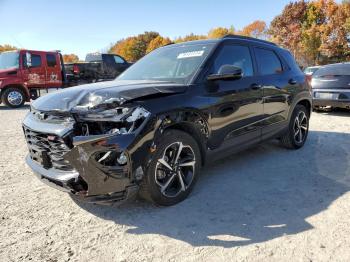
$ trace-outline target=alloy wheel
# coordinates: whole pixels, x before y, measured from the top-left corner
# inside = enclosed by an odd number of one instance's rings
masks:
[[[308,119],[305,113],[306,112],[300,111],[295,119],[294,126],[294,138],[297,143],[303,143],[307,135],[308,129]]]
[[[20,105],[23,101],[23,96],[20,92],[16,91],[10,91],[7,97],[8,104],[9,103],[14,106],[16,106]]]
[[[161,194],[167,197],[176,197],[182,192],[186,191],[190,186],[194,178],[196,161],[194,151],[189,145],[185,145],[181,142],[175,142],[167,147],[164,151],[162,158],[158,159],[155,170],[155,183],[159,186]]]

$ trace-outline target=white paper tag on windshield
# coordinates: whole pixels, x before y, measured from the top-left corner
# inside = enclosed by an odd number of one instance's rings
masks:
[[[195,51],[183,53],[180,53],[177,57],[177,59],[189,58],[194,57],[199,57],[203,55],[204,54],[204,50],[200,50],[202,51]]]

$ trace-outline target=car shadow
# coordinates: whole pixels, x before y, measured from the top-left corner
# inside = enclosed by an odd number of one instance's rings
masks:
[[[30,103],[26,104],[19,108],[11,108],[6,106],[2,104],[0,106],[0,111],[4,111],[19,110],[29,110],[30,108],[30,104],[28,104]]]
[[[228,248],[267,241],[286,235],[292,235],[312,229],[313,225],[308,222],[309,218],[327,209],[330,204],[350,189],[350,169],[349,160],[350,134],[312,131],[306,144],[302,149],[295,151],[281,148],[275,140],[232,156],[216,163],[211,164],[203,169],[201,177],[189,198],[176,206],[161,208],[142,202],[133,202],[117,207],[95,205],[77,202],[79,206],[98,217],[131,227],[126,232],[130,234],[157,234],[183,241],[193,246],[219,246]]]
[[[336,108],[329,111],[327,110],[319,110],[313,113],[327,115],[332,116],[349,117],[350,115],[350,110],[348,109]]]

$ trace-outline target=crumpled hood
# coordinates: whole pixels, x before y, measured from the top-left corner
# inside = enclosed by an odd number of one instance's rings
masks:
[[[169,82],[153,81],[137,81],[115,80],[113,81],[109,81],[68,88],[58,92],[45,95],[32,103],[33,108],[42,111],[51,111],[68,112],[74,109],[89,109],[102,104],[106,104],[115,102],[122,104],[130,100],[136,99],[155,94],[173,94],[185,92],[186,86]]]

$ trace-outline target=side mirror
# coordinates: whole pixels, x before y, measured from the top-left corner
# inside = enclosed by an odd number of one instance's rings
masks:
[[[29,68],[32,66],[31,58],[31,54],[28,52],[26,52],[26,67]]]
[[[242,78],[243,74],[243,72],[241,68],[231,65],[222,65],[219,70],[217,74],[208,75],[207,80],[211,81],[220,80],[234,80]]]

